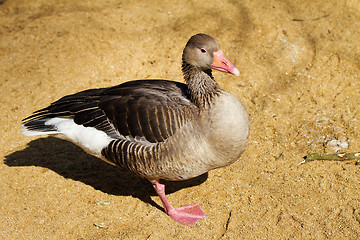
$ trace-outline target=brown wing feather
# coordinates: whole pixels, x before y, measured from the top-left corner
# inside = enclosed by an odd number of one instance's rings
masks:
[[[163,141],[176,132],[185,122],[181,114],[188,114],[187,120],[191,120],[197,113],[197,108],[190,102],[186,85],[180,83],[162,80],[144,80],[142,81],[134,81],[109,89],[104,92],[99,104],[100,107],[118,132],[123,136],[142,137],[148,141],[154,143]]]
[[[141,138],[153,143],[163,141],[173,134],[187,121],[192,119],[197,114],[198,108],[190,102],[186,84],[163,80],[139,80],[127,82],[111,88],[92,89],[66,96],[53,103],[48,107],[35,112],[34,114],[24,120],[24,126],[30,130],[41,131],[56,131],[56,126],[52,126],[45,124],[48,119],[58,117],[74,118],[75,123],[89,127],[94,127],[105,132],[110,136],[114,138]],[[187,118],[184,118],[183,114],[187,114]]]

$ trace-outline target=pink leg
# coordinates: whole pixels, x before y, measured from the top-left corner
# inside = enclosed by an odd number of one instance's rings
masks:
[[[182,224],[189,226],[193,225],[195,223],[206,216],[204,212],[201,209],[198,204],[194,204],[186,206],[176,208],[172,206],[166,197],[165,192],[165,185],[157,182],[158,183],[152,185],[159,196],[163,204],[164,209],[167,214],[174,220]]]

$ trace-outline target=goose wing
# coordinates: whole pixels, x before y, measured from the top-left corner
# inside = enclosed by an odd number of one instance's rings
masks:
[[[168,137],[172,135],[183,125],[194,118],[198,112],[197,107],[191,103],[190,98],[187,92],[187,86],[181,83],[164,80],[139,80],[124,83],[110,88],[91,89],[71,95],[66,96],[53,103],[48,107],[35,112],[34,114],[24,120],[24,125],[28,130],[43,131],[57,131],[54,127],[45,124],[48,119],[58,117],[73,118],[75,123],[87,127],[92,127],[105,132],[112,138],[124,138],[132,140],[143,140],[153,143],[165,141]]]

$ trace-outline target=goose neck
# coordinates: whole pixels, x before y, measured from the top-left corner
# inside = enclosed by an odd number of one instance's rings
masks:
[[[220,94],[222,90],[213,78],[211,69],[205,70],[206,71],[199,69],[199,68],[183,62],[182,66],[182,70],[184,75],[184,79],[188,86],[188,91],[191,97],[191,100],[200,108],[207,108],[211,107],[214,98]]]

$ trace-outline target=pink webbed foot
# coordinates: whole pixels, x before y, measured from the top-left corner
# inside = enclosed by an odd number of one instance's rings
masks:
[[[206,217],[205,213],[203,212],[198,204],[194,204],[186,206],[176,208],[172,206],[166,197],[165,192],[165,187],[164,185],[157,182],[157,183],[153,184],[153,186],[162,201],[165,212],[174,220],[180,223],[185,225],[190,226],[197,222],[199,220],[205,217]]]
[[[193,204],[188,206],[178,207],[167,211],[168,215],[174,220],[180,223],[185,225],[190,226],[197,222],[199,220],[205,217],[206,217],[205,213],[203,212],[198,204]]]

